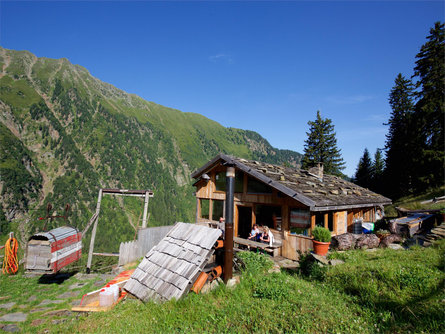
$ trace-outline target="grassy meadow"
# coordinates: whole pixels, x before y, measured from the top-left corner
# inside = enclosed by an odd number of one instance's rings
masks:
[[[251,253],[241,253],[247,267],[241,274],[241,282],[233,290],[222,285],[206,295],[190,294],[178,301],[170,301],[163,304],[145,303],[129,298],[109,312],[78,315],[73,314],[57,325],[49,321],[36,326],[31,325],[32,318],[19,326],[26,332],[66,333],[71,332],[106,333],[174,333],[178,332],[197,333],[241,333],[260,332],[281,333],[285,332],[304,333],[445,333],[444,316],[445,286],[444,259],[445,239],[428,248],[414,247],[408,250],[379,249],[372,252],[361,250],[333,253],[329,257],[344,260],[344,264],[322,268],[315,266],[304,274],[300,272],[271,272],[272,264],[268,256]],[[23,278],[0,276],[2,290],[14,281],[14,289],[8,289],[9,293],[24,301],[27,295],[20,296],[24,290],[33,291],[38,285],[35,281]],[[63,289],[64,282],[61,286],[55,284],[53,289]]]

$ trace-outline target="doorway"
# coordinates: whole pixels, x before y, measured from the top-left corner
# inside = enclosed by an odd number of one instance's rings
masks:
[[[242,238],[246,238],[248,237],[251,230],[252,224],[252,207],[242,206],[237,206],[238,212],[238,236]]]

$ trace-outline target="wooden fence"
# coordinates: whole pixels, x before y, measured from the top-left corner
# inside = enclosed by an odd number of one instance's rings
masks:
[[[295,260],[298,260],[298,251],[302,253],[308,252],[312,247],[312,239],[309,237],[301,235],[291,234],[285,231],[285,240],[283,240],[282,255],[284,257]]]
[[[133,241],[125,242],[121,242],[119,250],[119,266],[135,261],[140,258],[144,256],[148,251],[160,242],[171,229],[173,225],[168,226],[152,227],[149,228],[141,229],[138,232],[138,239]]]

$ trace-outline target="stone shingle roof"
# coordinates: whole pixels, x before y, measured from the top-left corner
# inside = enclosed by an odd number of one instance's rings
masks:
[[[216,165],[221,163],[232,164],[239,169],[285,194],[310,207],[310,211],[321,211],[345,208],[364,207],[378,205],[384,205],[391,204],[391,200],[383,196],[333,175],[324,174],[322,179],[302,169],[291,168],[250,160],[238,158],[231,156],[220,154],[213,159],[201,168],[193,173],[192,177],[197,178],[208,171]]]
[[[157,301],[165,301],[174,298],[178,299],[187,293],[206,264],[214,251],[213,246],[221,234],[221,230],[193,224],[181,223],[177,223],[167,235],[154,247],[148,252],[131,277],[124,287],[129,292],[144,301],[152,300]]]

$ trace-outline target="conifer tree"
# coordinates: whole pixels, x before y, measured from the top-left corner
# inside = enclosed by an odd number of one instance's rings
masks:
[[[414,110],[414,104],[413,100],[414,88],[411,80],[405,78],[399,73],[395,80],[395,84],[390,93],[389,102],[391,106],[392,110],[390,118],[387,124],[389,128],[386,138],[385,151],[386,149],[386,169],[385,171],[387,183],[386,195],[398,197],[412,190],[413,160],[419,148],[412,140],[415,134],[411,132],[412,117]]]
[[[384,179],[385,163],[382,154],[382,150],[378,148],[377,149],[374,156],[374,160],[372,166],[372,178],[371,176],[372,181],[371,184],[370,189],[378,193],[382,193],[384,189]]]
[[[416,57],[417,58],[416,65],[414,69],[414,77],[418,78],[417,87],[421,89],[417,93],[418,101],[415,106],[416,115],[417,133],[419,136],[419,144],[422,145],[422,155],[420,156],[416,165],[416,169],[420,171],[420,175],[419,180],[423,183],[416,186],[424,188],[444,183],[444,147],[445,143],[444,132],[445,121],[444,117],[445,111],[445,59],[444,24],[436,22],[434,28],[430,29],[430,34],[427,38],[427,42],[422,47]]]
[[[302,168],[307,169],[319,163],[323,163],[325,173],[340,176],[344,175],[340,172],[345,168],[345,164],[341,156],[340,149],[338,149],[336,135],[334,131],[334,126],[331,119],[323,119],[320,114],[320,111],[317,111],[316,121],[309,121],[308,124],[310,127],[309,132],[306,133],[308,137],[304,146],[304,156],[302,162]]]
[[[372,170],[372,163],[369,152],[367,148],[365,148],[363,155],[360,159],[357,168],[354,178],[354,182],[359,185],[366,188],[371,188],[372,182],[373,171]]]

